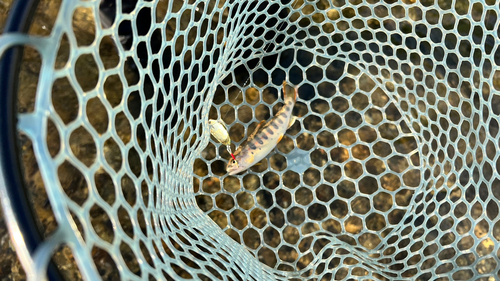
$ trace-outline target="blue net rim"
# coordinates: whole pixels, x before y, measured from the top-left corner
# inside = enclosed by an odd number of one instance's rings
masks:
[[[20,149],[18,145],[17,132],[17,96],[20,67],[24,50],[23,46],[16,46],[6,51],[0,58],[0,91],[2,100],[0,107],[0,185],[4,187],[10,201],[9,205],[13,213],[25,247],[31,255],[43,241],[43,234],[37,226],[32,205],[29,200],[20,161]],[[12,3],[6,22],[4,33],[27,33],[34,17],[35,12],[38,6],[39,0],[17,0]],[[49,280],[64,280],[54,263],[50,262],[48,269],[47,276]]]

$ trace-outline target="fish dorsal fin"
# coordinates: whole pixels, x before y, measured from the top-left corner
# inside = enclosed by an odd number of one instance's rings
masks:
[[[243,144],[241,144],[235,151],[233,154],[234,155],[238,155],[241,151],[243,147]]]
[[[247,140],[246,140],[240,144],[240,145],[235,151],[233,154],[234,155],[238,155],[242,150],[242,149],[248,141],[251,141],[255,136],[259,130],[266,122],[264,119],[263,121],[259,122],[256,127],[254,131],[248,136]]]
[[[285,100],[289,98],[293,100],[294,104],[295,103],[298,96],[298,87],[292,87],[291,85],[287,85],[286,81],[283,81],[283,88],[284,98]]]
[[[267,121],[263,120],[259,123],[258,124],[255,129],[252,133],[247,139],[248,141],[254,138],[257,133],[259,130],[266,122]]]

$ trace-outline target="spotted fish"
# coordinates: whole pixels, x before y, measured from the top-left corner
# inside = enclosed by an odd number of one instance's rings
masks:
[[[261,121],[257,126],[253,133],[249,136],[245,145],[238,147],[234,154],[234,159],[231,159],[228,164],[226,169],[229,175],[234,175],[247,169],[254,165],[268,155],[280,141],[288,128],[292,125],[296,118],[297,117],[292,116],[292,111],[295,104],[298,93],[298,88],[286,84],[286,81],[283,82],[284,100],[284,105],[271,120],[266,123],[265,121]]]

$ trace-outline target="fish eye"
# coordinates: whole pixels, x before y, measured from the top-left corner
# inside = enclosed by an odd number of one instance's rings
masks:
[[[232,163],[235,164],[236,162],[236,160],[232,160]]]

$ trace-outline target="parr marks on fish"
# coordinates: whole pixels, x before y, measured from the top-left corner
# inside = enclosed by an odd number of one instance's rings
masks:
[[[227,167],[227,171],[231,176],[249,168],[264,158],[268,153],[272,151],[277,144],[283,137],[287,129],[288,129],[295,119],[292,115],[293,105],[294,107],[298,93],[298,88],[292,87],[283,82],[284,104],[274,117],[266,123],[265,121],[261,121],[257,126],[254,132],[249,136],[245,145],[238,147],[237,151],[234,154],[236,159],[229,162]]]
[[[253,150],[257,149],[256,145],[251,141],[249,141],[248,144],[249,147]]]

